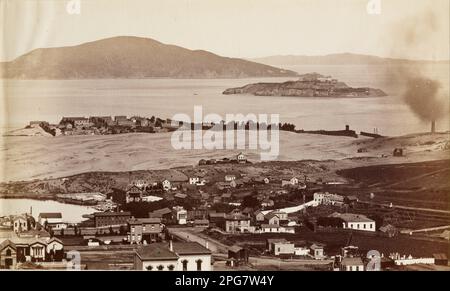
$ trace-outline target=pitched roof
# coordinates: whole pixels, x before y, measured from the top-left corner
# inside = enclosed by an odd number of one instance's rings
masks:
[[[96,212],[95,211],[94,216],[98,217],[99,216],[131,216],[131,212]]]
[[[314,243],[309,247],[312,249],[323,249],[324,247],[323,245],[315,243]]]
[[[152,218],[153,217],[163,217],[164,215],[172,213],[172,212],[173,211],[166,207],[167,208],[162,208],[148,213],[148,216]]]
[[[172,212],[172,210],[170,210],[170,209],[166,207],[166,208],[159,209],[152,212],[152,214],[167,214]]]
[[[209,213],[210,218],[211,217],[218,218],[225,218],[226,214],[221,212],[213,212]]]
[[[271,244],[272,243],[282,242],[286,242],[288,241],[284,238],[275,238],[273,239],[267,239],[267,243]]]
[[[62,218],[62,214],[60,212],[57,212],[53,213],[41,213],[40,212],[39,217],[44,218]]]
[[[173,243],[173,249],[176,254],[181,255],[203,254],[211,254],[211,251],[205,247],[196,242],[177,242]]]
[[[245,248],[235,245],[233,245],[233,246],[229,248],[229,251],[235,252],[233,253],[239,252]]]
[[[446,254],[444,253],[440,253],[436,254],[433,254],[433,257],[437,260],[447,260],[448,258]]]
[[[153,243],[148,245],[142,246],[136,250],[136,254],[143,260],[177,260],[178,256],[174,253],[169,250],[168,244],[164,243]]]
[[[14,218],[12,220],[14,221],[19,219],[23,220],[27,220],[27,217],[24,215],[16,215],[18,216],[14,216]]]
[[[280,214],[285,214],[284,212],[278,211],[273,211],[269,213],[264,217],[269,220],[274,217],[277,216],[279,218],[280,218]]]
[[[156,224],[161,223],[161,219],[157,217],[152,217],[154,218],[144,218],[132,219],[127,222],[131,225],[149,224]]]
[[[240,214],[228,214],[230,215],[226,215],[225,218],[227,220],[250,220],[250,218],[244,215]]]
[[[61,244],[63,244],[63,242],[59,239],[55,237],[50,238],[47,242],[48,243],[54,242],[55,241]]]
[[[274,224],[261,224],[261,228],[280,228],[280,225]]]
[[[1,243],[0,244],[0,251],[7,247],[8,246],[9,246],[14,249],[16,249],[16,245],[11,241],[8,239],[6,240],[5,240]]]
[[[208,224],[209,222],[209,220],[207,219],[196,219],[195,221],[194,219],[194,224]]]
[[[359,214],[343,213],[339,213],[335,212],[328,217],[331,217],[340,218],[346,222],[374,222],[374,220],[370,219],[364,215]]]
[[[362,259],[359,257],[345,257],[344,259],[343,257],[341,264],[347,266],[357,266],[364,265]]]

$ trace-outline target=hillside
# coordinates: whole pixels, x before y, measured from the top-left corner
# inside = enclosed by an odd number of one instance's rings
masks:
[[[123,78],[232,78],[255,77],[277,77],[296,76],[295,72],[281,69],[241,59],[222,57],[203,50],[190,50],[178,46],[164,44],[152,39],[135,37],[122,36],[105,39],[74,46],[51,48],[42,48],[34,50],[10,62],[1,63],[0,76],[4,78],[19,79],[90,79]]]

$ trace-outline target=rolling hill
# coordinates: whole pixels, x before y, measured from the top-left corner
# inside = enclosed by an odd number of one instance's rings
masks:
[[[256,77],[280,77],[297,76],[295,72],[236,58],[222,57],[203,50],[190,50],[178,46],[164,44],[153,39],[127,36],[119,36],[90,42],[75,46],[36,49],[9,62],[1,63],[0,77],[14,79],[95,79],[118,78],[233,78]]]

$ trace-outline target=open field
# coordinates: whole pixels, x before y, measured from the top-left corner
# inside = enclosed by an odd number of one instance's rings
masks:
[[[4,136],[0,145],[0,156],[3,156],[6,162],[3,169],[0,169],[0,182],[51,178],[69,176],[85,172],[102,171],[124,172],[129,171],[162,169],[197,164],[198,160],[203,159],[230,157],[237,154],[240,150],[174,150],[170,142],[171,133],[149,134],[129,134],[98,136],[63,136],[51,137],[35,136],[31,137],[21,136]],[[413,135],[395,138],[374,139],[362,137],[358,138],[340,137],[309,134],[298,134],[281,131],[280,136],[280,151],[277,161],[318,160],[322,161],[331,160],[341,160],[354,157],[378,157],[359,163],[351,163],[350,167],[357,166],[442,159],[448,157],[450,151],[442,151],[449,138],[449,133],[430,135]],[[249,160],[255,162],[261,161],[258,150],[244,150]],[[393,148],[403,146],[407,153],[407,157],[392,157]],[[367,152],[357,153],[358,148],[366,148]],[[388,157],[380,158],[383,154]],[[341,166],[346,167],[345,163]]]
[[[350,236],[350,232],[314,232],[305,227],[302,227],[298,229],[296,234],[255,234],[233,235],[214,235],[213,239],[218,240],[229,245],[235,244],[248,246],[254,255],[265,250],[265,246],[267,238],[285,238],[290,241],[297,242],[316,242],[326,244],[325,251],[328,255],[340,254],[340,247],[347,245]],[[350,244],[358,246],[361,251],[377,250],[387,256],[390,251],[394,250],[399,253],[411,255],[418,257],[431,256],[435,253],[448,253],[450,245],[448,241],[420,239],[404,235],[391,238],[386,237],[375,234],[367,234],[359,232],[354,232]],[[413,244],[414,249],[410,249]]]
[[[340,170],[338,173],[344,177],[350,180],[355,192],[367,194],[359,195],[360,200],[370,201],[377,203],[390,203],[414,207],[450,210],[450,160],[446,160],[404,164],[371,166]],[[371,200],[367,193],[375,193]],[[346,191],[352,192],[352,189],[346,187]]]

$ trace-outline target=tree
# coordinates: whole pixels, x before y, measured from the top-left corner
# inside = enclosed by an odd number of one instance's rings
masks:
[[[250,207],[250,208],[254,208],[259,206],[259,202],[256,196],[252,194],[244,197],[241,205],[243,208]]]

